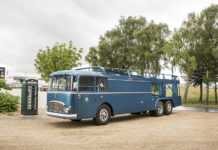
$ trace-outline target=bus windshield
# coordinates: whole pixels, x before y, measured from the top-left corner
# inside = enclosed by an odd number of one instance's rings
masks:
[[[69,75],[60,75],[56,76],[52,76],[50,80],[50,85],[49,90],[52,91],[70,91],[71,89],[71,76]]]

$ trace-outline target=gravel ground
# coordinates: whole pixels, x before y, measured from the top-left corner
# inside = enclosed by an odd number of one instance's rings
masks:
[[[197,112],[176,110],[169,116],[153,117],[147,114],[143,115],[121,115],[113,117],[109,124],[102,126],[96,126],[91,119],[87,119],[80,122],[72,122],[69,120],[60,119],[46,116],[44,108],[39,110],[39,115],[35,116],[23,116],[17,113],[12,116],[4,115],[0,115],[0,150],[33,150],[37,149],[44,150],[63,150],[94,149],[92,150],[101,149],[121,149],[134,150],[141,149],[158,150],[162,149],[173,150],[177,149],[192,150],[213,150],[218,149],[218,114],[216,113]]]

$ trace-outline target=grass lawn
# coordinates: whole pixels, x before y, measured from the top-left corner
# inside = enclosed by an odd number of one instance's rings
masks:
[[[206,88],[203,88],[203,93],[202,102],[199,101],[200,93],[200,88],[190,87],[188,93],[187,104],[183,104],[183,106],[192,106],[203,107],[218,108],[218,104],[215,104],[215,97],[214,90],[212,87],[209,91],[209,105],[207,105],[205,104],[206,94]],[[180,87],[180,94],[182,97],[183,100],[184,90],[185,92],[185,87]]]

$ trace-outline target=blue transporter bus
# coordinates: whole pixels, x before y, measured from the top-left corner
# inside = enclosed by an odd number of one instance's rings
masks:
[[[119,114],[132,113],[139,113],[149,111],[152,116],[159,116],[171,114],[173,107],[180,106],[181,104],[181,96],[179,96],[178,84],[180,83],[177,76],[169,75],[163,75],[159,78],[150,76],[152,74],[136,71],[115,69],[100,67],[89,67],[87,68],[83,68],[67,71],[60,71],[52,73],[51,76],[50,87],[47,96],[47,115],[62,118],[74,120],[79,120],[87,118],[93,118],[95,122],[99,125],[107,124],[112,116]]]

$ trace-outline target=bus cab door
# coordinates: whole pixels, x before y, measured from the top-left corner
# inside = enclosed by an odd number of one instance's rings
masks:
[[[83,118],[94,118],[96,113],[96,94],[92,93],[94,92],[87,93],[83,92],[85,93],[78,94],[78,110],[77,108],[78,112],[78,118],[82,119]]]
[[[86,118],[94,118],[96,113],[96,101],[95,86],[94,87],[95,82],[95,78],[92,76],[80,76],[79,79],[79,84],[78,101],[78,117],[79,119]]]

